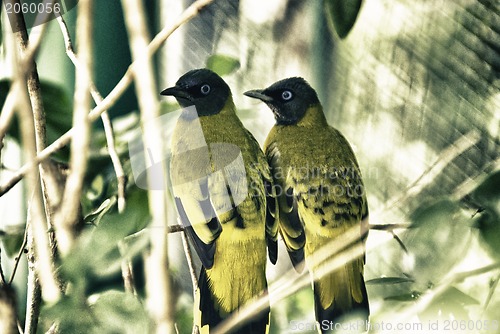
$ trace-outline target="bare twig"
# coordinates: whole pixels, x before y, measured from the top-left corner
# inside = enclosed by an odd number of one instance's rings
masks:
[[[148,191],[149,207],[152,218],[152,226],[160,228],[160,233],[152,230],[150,235],[151,251],[148,258],[146,270],[147,288],[147,305],[155,326],[156,333],[174,333],[174,302],[172,298],[168,258],[168,245],[167,222],[168,212],[166,191],[153,191]],[[135,75],[135,86],[143,123],[152,122],[160,116],[160,108],[152,63],[148,54],[148,44],[149,40],[145,15],[142,0],[121,0],[130,43],[131,51],[137,73],[142,75]],[[161,156],[164,151],[160,129],[154,127],[147,131],[143,131],[143,140],[145,148],[149,150],[153,156]],[[166,166],[162,162],[161,167],[161,180],[155,180],[152,174],[148,173],[148,184],[159,183],[164,185],[163,189],[167,190],[166,179]]]
[[[134,295],[138,295],[135,287],[135,281],[132,269],[131,260],[126,254],[126,248],[125,250],[126,244],[123,242],[119,242],[118,246],[120,253],[123,258],[121,262],[121,268],[122,276],[124,283],[124,287],[125,291]]]
[[[116,150],[113,129],[107,110],[104,110],[101,115],[101,119],[103,123],[108,149],[109,153],[115,172],[117,178],[118,198],[118,212],[122,213],[125,207],[125,195],[126,177],[120,160]],[[80,64],[75,54],[70,34],[63,16],[57,16],[57,20],[64,39],[66,49],[66,53],[76,68],[80,68]],[[97,105],[101,103],[103,99],[91,79],[90,86],[91,94],[96,104]]]
[[[198,282],[193,260],[192,255],[191,249],[190,249],[186,233],[185,231],[182,231],[181,236],[182,238],[182,242],[187,262],[188,265],[191,278],[193,287],[193,296],[194,296],[198,287]]]
[[[39,153],[35,159],[31,160],[24,165],[4,184],[0,186],[0,197],[4,194],[22,179],[27,172],[33,165],[37,165],[48,158],[52,154],[67,145],[74,133],[74,129],[72,128],[45,149]],[[163,43],[174,31],[197,15],[202,9],[215,0],[198,0],[188,7],[171,26],[165,28],[157,34],[148,46],[147,50],[148,57],[151,58]],[[89,119],[92,123],[106,110],[115,104],[132,82],[135,71],[136,61],[134,61],[129,67],[124,75],[110,93],[89,114]]]
[[[26,226],[25,229],[23,240],[22,244],[17,255],[15,259],[14,267],[12,270],[12,272],[9,280],[9,284],[12,284],[13,280],[14,280],[17,269],[23,254],[25,250],[26,244],[27,246],[28,230],[28,226]]]
[[[497,275],[491,282],[489,292],[484,304],[483,308],[482,313],[486,312],[487,309],[489,305],[497,287],[500,280],[500,275]]]
[[[78,62],[80,66],[76,68],[76,76],[73,117],[73,121],[74,137],[79,140],[71,140],[70,172],[66,181],[63,198],[64,205],[59,208],[54,221],[56,229],[56,235],[60,251],[65,256],[72,247],[74,241],[80,208],[80,200],[89,152],[90,134],[91,129],[90,122],[88,118],[88,112],[90,108],[91,98],[89,93],[92,69],[92,12],[93,4],[92,0],[84,0],[79,2],[79,7],[77,21],[77,39],[79,44],[78,53]]]
[[[374,230],[387,231],[391,232],[396,229],[406,229],[410,227],[410,224],[370,224],[369,227],[370,230]]]

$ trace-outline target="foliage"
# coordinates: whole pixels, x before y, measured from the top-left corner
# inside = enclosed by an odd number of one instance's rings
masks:
[[[25,231],[25,225],[10,225],[5,228],[5,230],[0,230],[0,240],[2,241],[5,252],[8,257],[12,257],[16,255],[19,251],[22,245],[24,237]]]
[[[221,76],[225,76],[230,74],[237,70],[240,66],[240,63],[238,59],[225,55],[221,55],[215,54],[217,55],[212,55],[207,59],[206,63],[206,67]]]
[[[324,0],[324,4],[326,13],[328,18],[329,25],[333,32],[334,30],[341,39],[345,38],[351,30],[355,23],[362,5],[362,0]]]

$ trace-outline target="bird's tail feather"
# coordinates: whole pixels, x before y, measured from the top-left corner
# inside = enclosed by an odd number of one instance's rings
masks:
[[[199,328],[201,333],[209,333],[227,318],[231,315],[221,311],[221,310],[215,297],[211,291],[205,269],[202,267],[199,278],[198,285],[199,285],[195,302],[195,308],[194,312],[195,322]],[[268,332],[270,308],[268,307],[255,316],[250,320],[244,320],[246,321],[227,333],[254,333],[256,334]]]
[[[366,331],[365,327],[370,313],[366,288],[364,281],[363,276],[355,266],[355,261],[335,271],[327,274],[319,279],[314,281],[314,293],[316,318],[319,323],[322,333],[327,333],[334,332],[335,324],[339,324],[347,321],[356,321],[356,325],[360,332]]]

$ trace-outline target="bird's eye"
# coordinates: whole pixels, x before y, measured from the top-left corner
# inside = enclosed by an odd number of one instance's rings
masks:
[[[201,93],[204,95],[208,95],[210,93],[211,89],[210,85],[206,84],[203,84],[200,89]]]
[[[288,101],[288,100],[292,99],[293,95],[292,91],[286,90],[282,92],[281,96],[284,101]]]

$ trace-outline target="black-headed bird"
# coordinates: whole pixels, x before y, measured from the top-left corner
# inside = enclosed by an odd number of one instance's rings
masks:
[[[236,312],[244,305],[259,297],[267,298],[267,285],[265,272],[267,255],[266,244],[269,251],[270,260],[274,264],[277,258],[277,244],[278,224],[275,216],[277,207],[269,165],[258,143],[237,116],[230,89],[223,79],[208,69],[196,69],[188,72],[179,78],[174,86],[166,89],[160,94],[174,96],[183,109],[174,130],[171,145],[172,155],[170,165],[170,174],[176,207],[183,226],[202,263],[194,312],[195,321],[202,333],[209,332],[230,315]],[[267,308],[235,328],[234,332],[264,333],[268,331],[270,309],[268,304]],[[197,110],[187,108],[193,105]]]
[[[364,244],[367,235],[368,207],[358,163],[348,142],[339,131],[328,125],[319,100],[315,91],[303,78],[294,77],[279,81],[264,89],[248,91],[244,95],[264,101],[273,112],[276,122],[265,142],[264,149],[270,165],[279,198],[279,229],[294,266],[301,272],[301,261],[304,257],[308,268],[312,275],[316,317],[322,331],[327,332],[333,328],[329,321],[333,324],[349,314],[368,319],[369,313],[369,303],[364,281]],[[344,233],[351,229],[355,230],[354,239],[361,247],[361,251],[355,259],[326,274],[320,272],[328,270],[326,262],[333,257],[327,255],[325,260],[320,257],[342,239]]]

